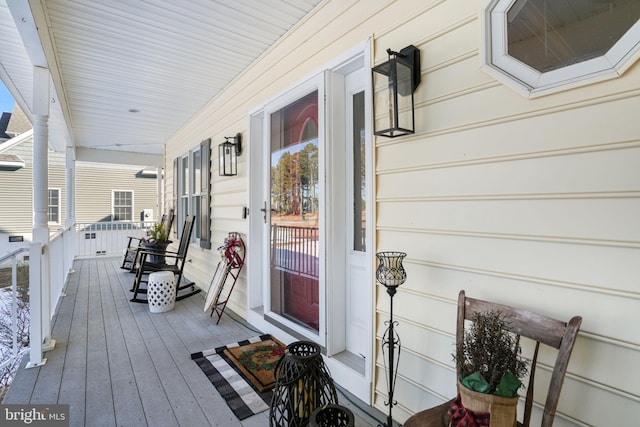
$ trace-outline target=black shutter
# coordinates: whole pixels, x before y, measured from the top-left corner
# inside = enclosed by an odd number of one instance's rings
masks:
[[[201,143],[201,177],[200,200],[200,219],[200,247],[207,249],[211,249],[211,223],[210,192],[211,188],[210,179],[210,160],[211,156],[210,152],[211,140],[207,139]]]
[[[179,168],[178,170],[179,162],[177,157],[173,162],[173,208],[174,212],[177,217],[177,221],[173,221],[177,224],[174,228],[174,235],[177,239],[179,223],[182,220],[180,212],[181,212],[178,206],[178,190],[179,192],[178,186]]]

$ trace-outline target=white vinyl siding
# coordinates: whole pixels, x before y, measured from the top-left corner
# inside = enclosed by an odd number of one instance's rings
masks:
[[[422,82],[415,93],[416,135],[393,139],[375,138],[375,239],[372,253],[382,250],[405,250],[408,281],[401,286],[394,302],[403,346],[395,398],[394,416],[400,423],[413,413],[456,396],[453,359],[457,292],[465,288],[468,296],[487,299],[566,319],[578,314],[584,319],[564,385],[554,426],[621,425],[636,415],[640,402],[640,332],[635,325],[640,309],[640,226],[640,149],[637,113],[640,109],[640,68],[637,63],[620,77],[534,99],[526,99],[481,70],[481,13],[487,2],[478,0],[326,2],[250,67],[168,141],[166,159],[173,159],[189,148],[184,142],[211,138],[215,146],[227,135],[249,132],[247,114],[374,34],[372,66],[387,60],[386,48],[399,49],[412,43],[422,51]],[[240,217],[247,200],[248,168],[255,161],[243,153],[239,158],[237,177],[221,177],[214,171],[211,203],[214,245],[220,245],[231,230],[246,234],[248,222]],[[380,345],[389,311],[389,297],[377,286],[374,336],[376,353],[372,396],[373,404],[385,413],[386,386]],[[188,265],[190,276],[206,289],[211,279],[211,259],[208,251],[192,251],[193,264]],[[228,308],[244,316],[247,312],[246,275],[241,274]],[[548,369],[538,370],[537,377],[544,382],[548,377]],[[249,206],[251,215],[262,215],[260,206]],[[539,358],[549,361],[545,351]]]
[[[82,162],[76,162],[76,222],[89,222],[110,221],[112,214],[112,190],[132,191],[134,195],[133,221],[140,221],[143,209],[152,209],[154,219],[158,220],[162,214],[157,212],[157,178],[142,177],[140,173],[141,167],[107,165]]]
[[[416,93],[416,136],[395,141],[377,138],[377,206],[378,249],[406,250],[408,279],[394,300],[395,307],[401,307],[398,330],[404,346],[395,398],[403,405],[399,411],[415,412],[456,394],[452,355],[457,290],[465,289],[467,294],[529,309],[566,320],[580,314],[584,319],[564,385],[555,426],[623,424],[640,406],[640,387],[630,379],[640,375],[639,331],[627,326],[640,307],[640,295],[637,283],[640,230],[637,219],[640,212],[640,146],[636,143],[640,130],[634,118],[640,105],[640,76],[638,66],[617,80],[529,101],[478,70],[479,35],[478,2],[445,2],[401,27],[404,32],[418,23],[429,30],[419,47],[424,55],[422,82]],[[394,47],[400,28],[378,33],[377,47]],[[375,400],[382,411],[386,389],[380,357]],[[378,338],[388,315],[388,298],[383,293],[378,302]],[[547,382],[550,368],[539,371],[537,377]],[[386,59],[383,49],[376,50],[376,64]],[[626,362],[612,367],[605,357]]]
[[[17,170],[0,170],[0,196],[3,201],[0,205],[0,228],[2,232],[11,235],[24,235],[25,239],[30,236],[33,226],[33,207],[32,198],[33,188],[32,184],[33,172],[33,147],[32,139],[28,139],[23,142],[10,148],[3,153],[18,155],[25,163],[25,167]],[[65,181],[65,154],[49,151],[48,155],[49,171],[49,188],[60,188],[59,211],[60,222],[56,224],[50,223],[51,231],[55,231],[63,223],[66,214],[65,205],[66,196],[64,191]]]

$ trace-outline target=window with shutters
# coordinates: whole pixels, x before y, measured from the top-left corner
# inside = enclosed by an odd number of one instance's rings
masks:
[[[176,210],[178,214],[177,223],[178,234],[182,233],[182,225],[187,215],[193,215],[197,217],[191,238],[202,247],[207,249],[211,248],[210,230],[211,226],[210,219],[210,140],[209,138],[183,155],[177,158],[174,164],[175,177],[174,186],[174,199],[177,203]]]

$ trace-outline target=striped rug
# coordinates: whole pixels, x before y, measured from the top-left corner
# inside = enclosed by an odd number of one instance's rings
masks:
[[[220,347],[191,354],[192,358],[225,400],[238,419],[242,420],[269,409],[272,395],[272,390],[260,392],[253,387],[246,377],[229,359],[224,353],[227,349],[273,339],[271,335],[267,334]]]

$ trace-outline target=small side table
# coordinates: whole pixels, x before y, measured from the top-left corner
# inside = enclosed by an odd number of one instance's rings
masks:
[[[173,272],[167,271],[162,271],[158,272],[149,273],[147,288],[147,298],[150,312],[155,313],[160,313],[172,310],[175,307],[176,293],[175,277]]]

